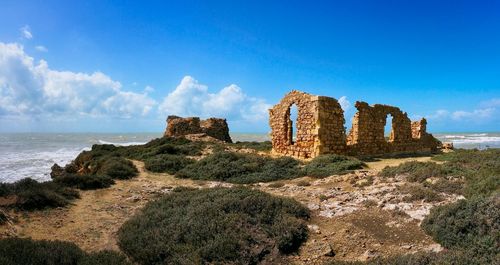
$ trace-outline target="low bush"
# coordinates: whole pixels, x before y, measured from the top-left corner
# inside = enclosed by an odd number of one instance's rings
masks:
[[[91,172],[98,175],[103,175],[108,176],[113,179],[129,179],[134,177],[138,175],[138,171],[131,161],[121,157],[106,157],[99,160],[97,172]]]
[[[113,179],[108,176],[92,175],[83,175],[71,174],[67,173],[53,179],[54,182],[59,184],[63,186],[76,188],[84,190],[100,189],[109,187],[115,183]]]
[[[282,253],[294,252],[307,237],[307,227],[304,220],[309,218],[309,210],[292,199],[275,197],[266,193],[246,188],[218,188],[197,190],[184,188],[177,188],[171,193],[153,202],[148,203],[139,214],[135,215],[120,228],[118,235],[120,248],[139,264],[256,264],[276,248]]]
[[[333,261],[324,264],[326,265],[478,265],[491,264],[489,263],[483,263],[483,259],[469,256],[465,252],[459,251],[443,251],[445,252],[435,253],[418,252],[413,254],[401,255],[384,258],[378,258],[364,262],[354,261],[355,262],[343,261]]]
[[[270,141],[258,142],[254,141],[250,142],[242,142],[238,141],[238,142],[231,144],[228,145],[239,149],[252,149],[258,151],[262,151],[266,152],[271,150],[272,148],[272,144]]]
[[[273,182],[275,183],[271,183],[267,186],[270,188],[280,188],[284,186],[285,184],[282,182]]]
[[[404,201],[408,202],[419,201],[434,202],[443,200],[443,198],[440,194],[433,190],[429,188],[423,186],[419,184],[406,184],[398,188],[402,193],[409,194],[408,196],[404,197]]]
[[[145,168],[150,171],[155,172],[174,174],[188,165],[194,163],[195,161],[186,157],[182,156],[166,154],[162,154],[149,158],[145,160]]]
[[[11,205],[20,209],[29,210],[41,209],[55,207],[61,207],[69,204],[72,199],[79,198],[79,195],[77,191],[67,187],[64,187],[56,183],[50,181],[48,182],[38,182],[30,178],[26,178],[13,183],[6,183],[2,184],[2,197],[11,195],[16,197],[13,205]]]
[[[500,149],[477,150],[471,150],[459,149],[453,152],[448,153],[436,156],[433,159],[440,161],[446,161],[445,165],[461,175],[465,177],[465,186],[464,195],[469,198],[480,196],[488,196],[494,193],[500,192]]]
[[[289,179],[298,177],[299,170],[299,162],[291,157],[273,158],[251,154],[243,154],[231,152],[217,152],[187,166],[183,169],[177,172],[176,177],[203,180],[213,180],[244,184],[260,182],[268,182],[278,180]]]
[[[393,177],[397,175],[406,175],[409,181],[422,183],[426,186],[436,191],[451,193],[462,194],[469,198],[480,196],[487,196],[500,191],[500,149],[474,150],[465,150],[459,149],[455,151],[435,156],[433,159],[439,161],[443,161],[443,164],[438,164],[431,162],[407,162],[395,167],[385,167],[379,174],[379,176],[386,177]],[[432,184],[426,183],[425,180],[431,177],[438,178],[438,180]]]
[[[403,175],[407,176],[407,180],[411,182],[422,182],[431,177],[443,177],[446,173],[442,166],[438,164],[431,162],[427,162],[409,161],[411,162],[406,162],[394,167],[385,167],[379,174],[379,176],[384,177],[394,177],[397,175]]]
[[[319,178],[326,177],[333,175],[340,174],[344,174],[356,169],[361,169],[364,165],[364,163],[356,158],[338,155],[322,155],[315,158],[303,167],[302,170],[301,175]]]
[[[310,182],[305,180],[302,180],[298,182],[295,184],[298,186],[306,187],[304,186],[311,186],[311,183]]]
[[[9,218],[5,212],[1,209],[0,210],[0,225],[4,224],[5,223],[9,220]]]
[[[449,180],[445,178],[440,178],[433,182],[424,182],[423,185],[437,192],[441,192],[451,194],[463,194],[464,192],[464,188],[465,182],[461,179],[451,179]]]
[[[105,250],[99,252],[89,253],[85,253],[82,258],[78,261],[77,265],[132,265],[123,254],[121,254],[115,251]]]
[[[185,156],[187,155],[192,156],[201,155],[201,152],[205,146],[210,143],[196,141],[192,141],[182,138],[163,137],[152,140],[144,145],[140,145],[119,147],[116,151],[120,155],[131,159],[144,160],[155,156],[161,154],[183,155]]]
[[[29,239],[14,238],[0,239],[0,264],[19,265],[107,265],[111,265],[130,264],[124,256],[116,252],[108,251],[99,252],[90,254],[83,251],[73,243],[58,241],[51,241],[43,240],[37,241]]]
[[[497,249],[500,249],[500,194],[496,194],[489,197],[478,197],[467,200],[461,200],[451,204],[433,208],[428,216],[424,220],[421,227],[438,242],[447,248],[457,250],[465,251],[470,255],[479,258],[483,258],[491,262],[483,264],[491,264],[495,257],[500,261],[500,254]]]

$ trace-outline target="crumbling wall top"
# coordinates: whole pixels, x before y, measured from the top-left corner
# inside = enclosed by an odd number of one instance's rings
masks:
[[[225,142],[232,142],[229,133],[229,128],[226,119],[216,118],[211,118],[201,121],[199,117],[190,117],[184,118],[172,115],[167,117],[167,127],[164,136],[171,137],[183,137],[189,135],[199,134],[203,134]]]

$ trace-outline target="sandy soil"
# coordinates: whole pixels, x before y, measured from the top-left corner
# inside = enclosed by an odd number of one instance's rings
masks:
[[[387,159],[367,163],[369,168],[342,176],[333,176],[323,179],[302,178],[281,182],[283,186],[273,189],[271,183],[259,183],[251,186],[276,195],[291,197],[308,206],[312,211],[312,217],[309,223],[310,237],[297,254],[288,257],[290,264],[320,264],[331,259],[350,260],[366,260],[374,257],[419,251],[439,251],[441,247],[422,231],[419,225],[421,220],[436,203],[432,204],[422,202],[404,203],[398,199],[402,196],[395,188],[405,180],[380,180],[375,174],[384,167],[396,165],[409,160],[427,161],[429,157]],[[88,251],[111,249],[118,250],[116,232],[125,221],[149,201],[169,192],[176,186],[202,187],[231,186],[225,183],[177,179],[167,174],[156,174],[144,171],[143,162],[133,161],[140,172],[139,176],[131,180],[122,181],[118,180],[115,185],[107,189],[90,191],[81,191],[81,199],[75,200],[73,206],[28,213],[18,213],[11,211],[7,214],[14,220],[0,226],[0,237],[16,236],[37,239],[45,239],[71,241]],[[439,203],[445,203],[456,200],[458,196],[447,196],[445,201]],[[372,179],[371,183],[364,183],[368,178]],[[307,182],[310,186],[301,186]]]

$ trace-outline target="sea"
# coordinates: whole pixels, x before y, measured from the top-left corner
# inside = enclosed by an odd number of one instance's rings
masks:
[[[119,146],[137,145],[145,143],[155,138],[161,137],[163,133],[128,133],[124,134],[98,133],[0,133],[0,182],[13,182],[26,177],[30,177],[39,181],[46,181],[50,180],[50,169],[53,164],[56,163],[62,166],[68,163],[72,160],[81,152],[85,150],[90,150],[91,146],[95,144],[113,144]],[[444,142],[452,142],[456,148],[476,149],[500,148],[500,132],[488,133],[476,132],[478,133],[433,133],[435,137]],[[232,141],[264,141],[269,140],[268,134],[264,133],[231,133]]]

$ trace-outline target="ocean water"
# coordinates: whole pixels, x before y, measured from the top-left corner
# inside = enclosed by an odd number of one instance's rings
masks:
[[[82,150],[89,150],[93,144],[105,144],[126,145],[143,144],[155,138],[161,137],[162,133],[107,134],[89,133],[17,133],[15,134],[0,134],[0,182],[12,182],[27,177],[31,177],[40,181],[45,181],[50,180],[50,167],[55,163],[61,165],[65,165],[77,156]],[[476,148],[480,149],[493,148],[500,148],[500,133],[438,133],[433,135],[444,142],[453,142],[456,148]],[[259,134],[245,133],[235,133],[231,134],[233,141],[264,141],[269,140],[268,134],[263,133]]]

